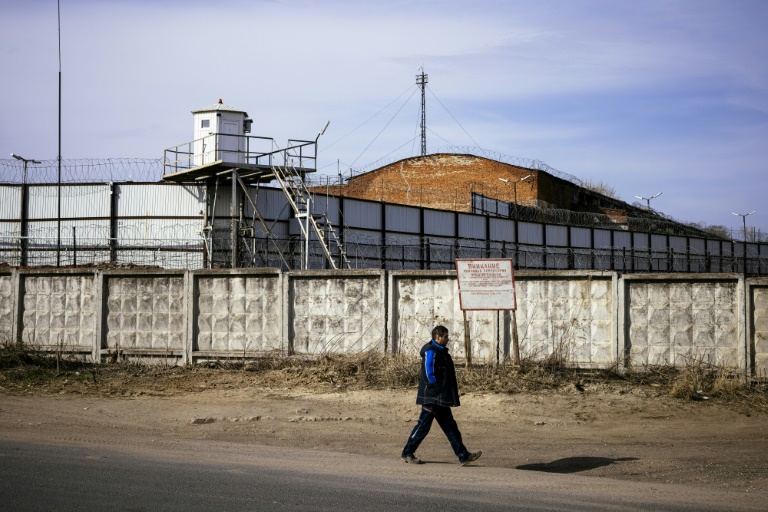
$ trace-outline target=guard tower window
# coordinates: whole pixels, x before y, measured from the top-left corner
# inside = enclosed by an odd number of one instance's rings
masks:
[[[210,120],[206,119],[202,119],[204,120],[201,120],[201,128],[209,128],[210,126]]]

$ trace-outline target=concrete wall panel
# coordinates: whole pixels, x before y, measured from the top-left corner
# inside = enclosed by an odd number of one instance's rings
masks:
[[[752,342],[754,346],[754,368],[756,376],[764,378],[768,375],[768,279],[761,279],[751,287],[752,306],[750,322],[752,323],[751,328]]]
[[[109,276],[105,277],[107,290],[106,305],[106,332],[100,348],[181,354],[184,347],[185,325],[184,275],[140,275],[138,276]]]
[[[383,271],[340,271],[331,273],[322,271],[302,271],[289,273],[287,286],[289,302],[289,335],[292,339],[293,353],[304,354],[342,353],[354,354],[370,350],[381,352],[385,351],[385,284]]]
[[[0,274],[0,344],[13,341],[13,335],[14,303],[15,298],[14,281],[12,274]]]
[[[612,279],[610,274],[578,275],[566,278],[566,273],[555,275],[543,273],[522,273],[516,276],[518,334],[521,357],[539,360],[550,356],[560,358],[564,363],[582,366],[608,366],[615,362],[615,345],[613,334],[613,307]]]
[[[739,339],[739,307],[741,303],[737,296],[738,280],[682,279],[669,276],[665,279],[654,280],[638,278],[626,280],[627,291],[626,342],[630,364],[642,366],[662,364],[683,365],[690,361],[703,361],[708,363],[739,367],[743,365]]]
[[[192,357],[213,353],[219,354],[230,353],[230,357],[244,357],[254,353],[278,351],[282,349],[282,295],[279,271],[269,269],[264,273],[226,273],[212,274],[206,273],[196,274],[195,294],[196,304],[194,319],[196,337],[194,341]]]
[[[66,352],[92,352],[95,341],[96,314],[99,310],[95,301],[94,274],[53,273],[49,274],[21,274],[23,300],[22,305],[21,342],[37,348],[55,350]]]

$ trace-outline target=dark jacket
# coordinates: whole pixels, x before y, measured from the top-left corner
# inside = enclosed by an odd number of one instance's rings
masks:
[[[449,407],[460,406],[459,393],[454,364],[447,348],[439,345],[432,340],[423,346],[420,352],[422,359],[420,377],[416,404],[427,405],[431,404]]]

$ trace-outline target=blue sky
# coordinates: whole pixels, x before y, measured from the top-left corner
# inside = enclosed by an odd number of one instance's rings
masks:
[[[252,135],[313,139],[328,120],[331,125],[320,140],[320,172],[365,166],[384,157],[409,156],[418,152],[419,93],[411,96],[420,65],[429,76],[427,99],[428,152],[446,145],[475,146],[510,156],[538,160],[583,180],[606,182],[628,203],[663,191],[651,206],[681,221],[741,227],[741,219],[731,214],[758,210],[747,221],[768,234],[768,0],[648,0],[636,2],[614,0],[458,1],[301,1],[61,0],[62,101],[62,158],[162,157],[164,148],[192,140],[192,110],[218,101],[245,110],[254,120]],[[28,158],[55,159],[57,151],[58,53],[56,0],[0,0],[0,159],[14,152]]]

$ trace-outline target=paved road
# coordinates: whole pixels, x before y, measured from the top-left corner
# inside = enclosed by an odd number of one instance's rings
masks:
[[[325,452],[291,450],[213,442],[179,442],[156,445],[148,439],[145,448],[58,446],[0,440],[0,509],[10,511],[224,511],[257,510],[291,511],[308,510],[401,511],[525,511],[668,510],[673,511],[734,510],[761,510],[759,500],[713,493],[701,488],[613,481],[605,479],[476,466],[460,468],[452,464],[405,465],[393,460]]]

